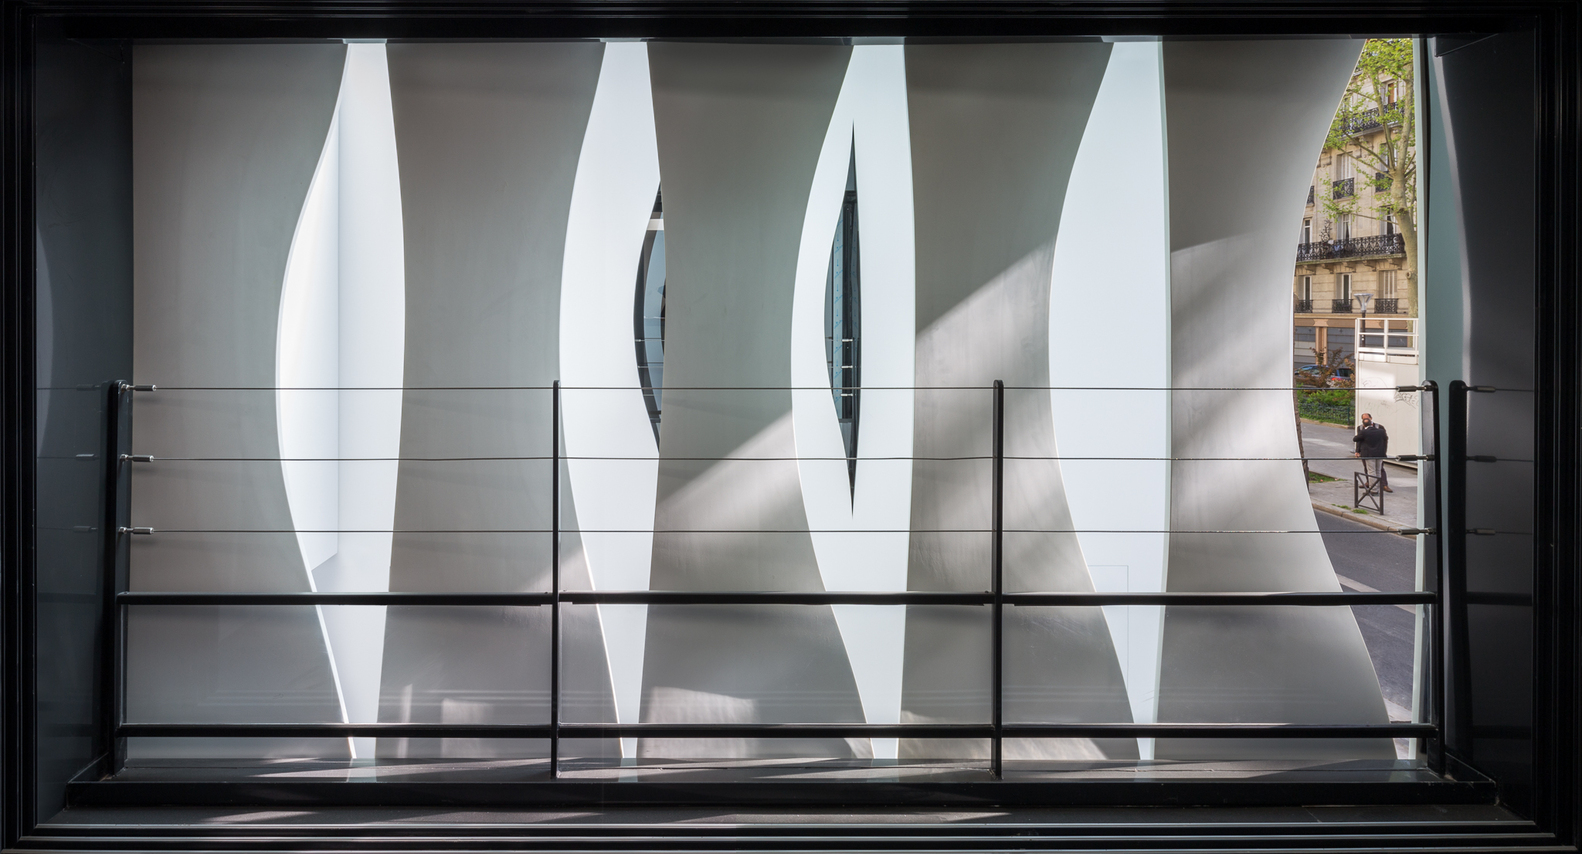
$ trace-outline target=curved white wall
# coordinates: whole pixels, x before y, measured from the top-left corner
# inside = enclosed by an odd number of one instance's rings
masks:
[[[1087,461],[1071,457],[1296,456],[1288,392],[1112,392],[1113,386],[1284,386],[1289,347],[1288,244],[1313,159],[1358,45],[1331,41],[835,47],[676,43],[138,47],[135,68],[136,381],[168,388],[136,403],[137,451],[167,458],[136,469],[133,520],[166,532],[132,542],[134,590],[544,590],[550,573],[550,382],[563,381],[562,589],[977,590],[988,589],[989,467],[983,458],[989,452],[989,383],[1007,381],[1006,582],[1007,590],[1337,590],[1295,462]],[[567,606],[563,612],[563,721],[986,721],[987,615],[965,608]],[[548,614],[540,608],[135,609],[130,626],[130,713],[142,720],[311,720],[527,723],[547,718]],[[1383,722],[1382,699],[1355,622],[1344,609],[1008,608],[1006,630],[1007,721],[1241,720]],[[821,319],[829,251],[854,145],[860,216],[864,391],[855,491],[829,394]],[[666,408],[656,449],[638,382],[631,328],[638,257],[662,172],[668,245]],[[981,757],[984,745],[851,740],[706,744],[632,739],[625,756]],[[1157,745],[1161,758],[1390,756],[1387,742],[1174,741]],[[386,740],[381,755],[532,756],[542,744]],[[1131,758],[1133,740],[1008,743],[1007,758]],[[245,749],[214,740],[137,741],[143,754],[219,755]],[[1165,529],[1300,529],[1293,535],[1114,534]],[[297,755],[343,748],[278,739],[262,750]],[[610,754],[605,743],[568,744],[562,755]]]
[[[1247,530],[1301,531],[1293,534],[1172,534],[1169,545],[1169,591],[1341,591],[1316,525],[1299,456],[1290,391],[1290,236],[1298,231],[1313,164],[1361,47],[1355,39],[1167,43],[1163,50],[1169,165],[1173,387],[1267,388],[1272,391],[1175,391],[1171,427],[1173,457],[1283,457],[1270,461],[1174,461],[1171,473],[1171,529],[1178,531]],[[1368,652],[1350,608],[1173,608],[1166,608],[1158,708],[1161,721],[1245,721],[1311,723],[1386,723],[1388,717]],[[1194,740],[1160,740],[1155,753],[1162,758],[1288,757],[1394,758],[1390,740]]]

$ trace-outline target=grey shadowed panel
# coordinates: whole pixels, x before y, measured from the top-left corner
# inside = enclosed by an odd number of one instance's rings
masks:
[[[36,689],[42,724],[38,730],[36,817],[42,821],[64,806],[64,785],[105,748],[95,731],[103,699],[95,689],[102,667],[99,643],[103,630],[103,428],[107,381],[131,376],[131,104],[130,50],[41,38],[36,52],[36,157],[35,354],[37,423],[35,467]]]
[[[274,386],[281,288],[295,228],[330,126],[344,63],[343,45],[138,45],[133,54],[134,381],[173,386]],[[312,609],[131,609],[128,628],[128,719],[135,721],[294,722],[341,720],[328,652]],[[138,467],[133,478],[133,525],[161,528],[292,528],[292,520],[279,464],[156,463]],[[250,538],[167,534],[133,541],[131,589],[308,590],[307,577],[296,539],[288,534]],[[139,395],[133,416],[137,452],[199,457],[222,445],[242,456],[279,457],[275,394],[271,391],[167,392]],[[308,755],[345,746],[277,738],[239,748],[222,739],[134,740],[131,755],[218,756],[262,750],[263,755]]]
[[[1449,703],[1451,746],[1501,783],[1509,803],[1526,804],[1532,783],[1535,750],[1528,731],[1533,723],[1534,609],[1521,599],[1534,593],[1535,469],[1537,395],[1520,390],[1538,388],[1535,298],[1536,272],[1533,189],[1536,185],[1534,101],[1509,95],[1532,89],[1536,72],[1534,39],[1530,32],[1515,32],[1456,46],[1448,39],[1430,40],[1432,132],[1444,135],[1434,160],[1424,283],[1434,348],[1428,371],[1445,389],[1453,379],[1502,390],[1467,395],[1467,453],[1499,461],[1466,464],[1466,526],[1499,533],[1465,537],[1467,593],[1511,597],[1501,604],[1470,604],[1466,613],[1468,660],[1465,685],[1456,685],[1457,671],[1450,674],[1452,692],[1468,692],[1466,704]],[[1457,721],[1459,707],[1469,712],[1470,721]],[[1456,737],[1469,732],[1473,741],[1457,744]]]
[[[572,187],[603,54],[598,43],[391,44],[388,55],[405,232],[406,310],[405,382],[408,387],[541,386],[543,390],[409,390],[403,396],[401,456],[548,456],[551,449],[551,384],[558,378],[560,277]],[[388,613],[379,719],[433,723],[543,723],[548,721],[550,615],[547,608],[410,608]],[[426,462],[402,459],[398,472],[395,530],[550,529],[552,464],[547,460]],[[394,591],[524,591],[550,588],[550,536],[543,533],[395,534],[390,581]],[[382,739],[379,755],[543,755],[543,743]],[[565,688],[603,708],[613,704],[607,673],[580,667],[566,673]],[[563,622],[568,644],[598,632],[591,609]],[[580,549],[568,538],[565,586],[588,584]]]

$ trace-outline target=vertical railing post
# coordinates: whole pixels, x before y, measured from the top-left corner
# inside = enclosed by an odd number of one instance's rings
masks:
[[[551,608],[550,735],[549,754],[549,776],[553,779],[558,778],[559,745],[560,640],[560,523],[560,444],[561,398],[560,384],[557,379],[551,387],[552,428],[551,445],[552,452],[551,563],[552,597]]]
[[[991,544],[993,612],[992,633],[993,656],[992,679],[992,725],[994,731],[991,748],[991,774],[996,780],[1003,777],[1003,552],[1004,438],[1004,382],[996,379],[993,388],[992,484],[992,529]]]
[[[122,404],[130,385],[118,379],[107,384],[105,419],[103,500],[101,524],[102,543],[103,594],[100,689],[100,736],[105,752],[105,774],[114,774],[120,769],[122,752],[118,732],[123,716],[123,607],[116,601],[121,589],[120,556],[121,534],[121,456],[120,427]]]
[[[1453,691],[1447,702],[1449,712],[1453,713],[1453,727],[1447,727],[1444,748],[1453,748],[1463,758],[1469,757],[1471,724],[1469,643],[1467,633],[1467,521],[1466,517],[1468,440],[1468,384],[1455,379],[1449,386],[1446,472],[1447,476],[1446,519],[1442,526],[1446,553],[1446,584],[1443,592],[1448,665],[1454,676],[1454,681],[1445,685],[1446,692]]]
[[[1446,691],[1445,678],[1445,624],[1444,542],[1447,531],[1443,499],[1446,487],[1444,478],[1446,453],[1442,442],[1439,388],[1436,382],[1429,380],[1422,385],[1431,409],[1430,424],[1433,482],[1432,503],[1434,533],[1430,535],[1431,554],[1427,556],[1433,568],[1433,573],[1425,573],[1425,582],[1431,585],[1436,597],[1433,604],[1427,609],[1428,619],[1429,669],[1428,722],[1436,727],[1435,737],[1427,743],[1425,751],[1430,769],[1437,773],[1444,772],[1445,714]]]

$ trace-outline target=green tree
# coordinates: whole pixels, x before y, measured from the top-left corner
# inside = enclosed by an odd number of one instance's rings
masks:
[[[1413,41],[1408,38],[1367,40],[1325,141],[1325,150],[1348,155],[1375,175],[1357,181],[1356,193],[1336,200],[1331,192],[1319,193],[1321,206],[1332,223],[1343,215],[1378,220],[1392,217],[1405,245],[1404,286],[1396,291],[1406,301],[1406,315],[1417,316],[1418,246],[1416,180],[1416,139]],[[1375,189],[1374,193],[1361,193],[1363,185]]]

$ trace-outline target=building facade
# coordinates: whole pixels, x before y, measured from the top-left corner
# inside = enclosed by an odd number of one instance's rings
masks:
[[[1394,212],[1401,200],[1392,193],[1392,177],[1378,168],[1400,157],[1409,182],[1414,172],[1414,122],[1404,121],[1414,108],[1409,81],[1385,80],[1377,93],[1360,65],[1314,168],[1299,235],[1293,274],[1293,365],[1341,363],[1349,365],[1358,360],[1359,329],[1379,330],[1360,343],[1363,348],[1415,349],[1416,306],[1410,292],[1415,230],[1403,230]],[[1407,198],[1408,216],[1414,216],[1411,193]],[[1391,341],[1382,340],[1387,324]],[[1365,315],[1373,319],[1359,325]]]

